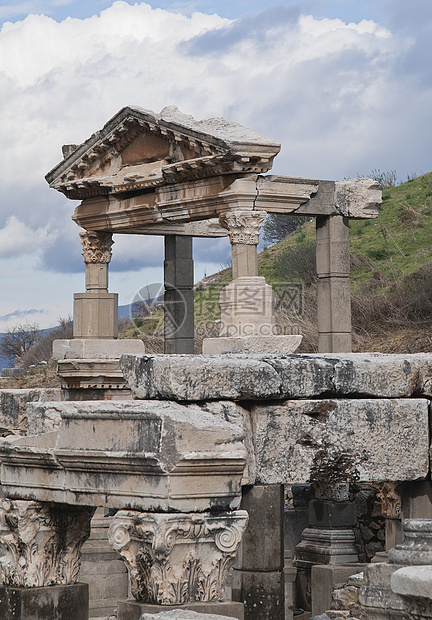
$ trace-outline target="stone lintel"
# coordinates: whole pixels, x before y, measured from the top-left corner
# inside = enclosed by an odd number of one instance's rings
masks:
[[[329,397],[343,398],[356,397],[386,398],[427,397],[432,396],[432,353],[398,355],[375,353],[329,353],[325,354],[304,354],[282,355],[260,354],[230,354],[222,357],[211,355],[153,355],[149,354],[138,356],[126,355],[121,358],[120,365],[132,391],[137,398],[152,399],[164,398],[183,401],[218,400],[275,400]]]
[[[318,181],[319,187],[315,194],[306,202],[293,211],[293,215],[304,215],[314,217],[329,215],[340,215],[352,219],[372,219],[377,218],[382,201],[382,192],[377,182],[368,178],[357,178],[338,181]]]
[[[180,182],[148,190],[133,197],[123,198],[111,194],[86,198],[75,210],[73,218],[77,224],[89,230],[98,231],[107,231],[124,233],[137,231],[144,234],[147,227],[183,224],[216,218],[219,214],[238,209],[255,209],[270,213],[299,214],[310,215],[314,217],[325,215],[344,215],[351,217],[349,213],[341,210],[334,205],[335,182],[276,176],[267,176],[231,174]],[[372,210],[365,211],[366,215],[358,208],[355,217],[377,217]]]

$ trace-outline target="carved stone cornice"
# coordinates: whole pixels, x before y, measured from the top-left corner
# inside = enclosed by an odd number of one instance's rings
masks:
[[[258,245],[259,241],[259,234],[262,226],[267,215],[265,211],[258,211],[242,209],[243,210],[235,210],[219,214],[219,224],[224,228],[228,230],[231,244],[235,244]]]
[[[91,231],[86,231],[79,234],[83,248],[83,252],[82,252],[84,263],[88,264],[95,263],[107,264],[111,261],[112,253],[111,249],[114,242],[111,233]]]
[[[53,585],[68,585],[76,582],[80,567],[80,554],[82,545],[90,535],[90,521],[96,508],[18,500],[4,500],[0,500],[0,572],[2,585],[22,587],[39,587]]]
[[[126,107],[119,111],[100,131],[94,132],[90,138],[80,145],[63,149],[64,159],[45,177],[50,186],[72,199],[134,191],[146,190],[173,182],[201,178],[205,179],[218,174],[230,174],[237,171],[241,174],[264,173],[271,169],[273,160],[280,150],[280,143],[225,119],[195,120],[192,116],[183,114],[174,105],[163,109],[160,114],[134,107]]]
[[[216,515],[205,513],[176,514],[146,513],[123,510],[116,514],[110,527],[108,539],[113,548],[119,552],[126,562],[130,577],[132,594],[137,601],[166,605],[180,604],[198,601],[222,601],[224,597],[226,577],[234,561],[248,518],[246,511],[238,511]]]

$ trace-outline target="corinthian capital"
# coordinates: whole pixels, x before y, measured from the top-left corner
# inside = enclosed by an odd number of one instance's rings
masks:
[[[126,562],[131,581],[131,591],[135,599],[144,602],[167,605],[180,604],[198,601],[223,601],[225,584],[228,572],[234,561],[248,518],[246,511],[237,511],[220,515],[213,515],[209,513],[174,514],[146,513],[122,510],[116,514],[110,527],[108,539],[113,548],[119,552]]]
[[[236,244],[257,245],[259,242],[259,233],[266,216],[266,211],[247,210],[243,209],[225,212],[220,214],[219,219],[220,226],[228,230],[231,244]]]
[[[80,237],[83,248],[82,256],[83,254],[84,263],[109,263],[112,255],[111,249],[113,244],[112,233],[89,231],[80,233]]]
[[[33,501],[15,500],[0,500],[0,582],[4,585],[22,587],[37,587],[53,585],[68,585],[76,582],[80,566],[80,548],[90,535],[90,521],[95,509],[87,507],[56,504],[47,504]]]

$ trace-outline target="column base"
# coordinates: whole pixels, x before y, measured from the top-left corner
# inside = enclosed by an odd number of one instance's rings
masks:
[[[193,611],[197,613],[210,614],[227,617],[231,619],[244,620],[244,604],[237,602],[203,602],[191,603],[183,605],[158,605],[136,602],[138,601],[127,600],[123,601],[118,601],[117,610],[117,620],[140,620],[142,614],[147,613],[151,613],[156,614],[165,611],[175,610],[176,609]]]
[[[255,336],[229,337],[207,338],[203,340],[203,354],[221,354],[252,353],[275,354],[288,354],[292,353],[299,347],[303,337],[300,335],[277,335],[273,336]]]
[[[78,583],[70,585],[59,585],[43,587],[27,588],[0,586],[0,619],[5,620],[69,620],[74,619],[89,620],[89,596],[87,584]]]

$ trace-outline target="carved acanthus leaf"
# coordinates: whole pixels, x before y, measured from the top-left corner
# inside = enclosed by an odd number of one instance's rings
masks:
[[[181,604],[196,601],[218,601],[223,600],[227,574],[234,561],[248,518],[246,511],[238,511],[220,516],[215,516],[208,513],[194,514],[169,514],[141,513],[133,511],[119,511],[115,516],[110,527],[109,536],[110,543],[122,556],[126,562],[131,580],[131,591],[136,600],[159,604]]]
[[[114,242],[111,233],[90,231],[80,233],[80,237],[83,248],[83,252],[82,252],[84,263],[109,263],[111,260],[112,253],[111,249]]]
[[[266,215],[266,211],[259,211],[242,209],[225,212],[220,214],[219,219],[219,224],[224,228],[228,230],[231,244],[238,244],[257,245],[259,242],[259,236],[260,230],[264,222]]]
[[[53,585],[64,585],[75,583],[80,569],[80,553],[82,545],[90,535],[90,521],[95,509],[87,507],[52,504],[21,500],[0,500],[0,581],[5,585],[23,587],[37,587]]]

